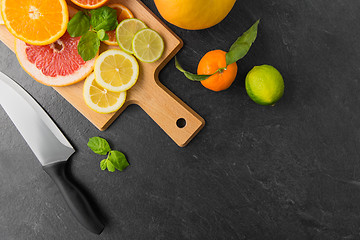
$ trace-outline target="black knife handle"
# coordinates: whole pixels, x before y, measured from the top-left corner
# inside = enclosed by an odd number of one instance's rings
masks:
[[[96,234],[100,234],[103,230],[104,226],[101,222],[97,216],[89,203],[86,198],[80,190],[70,181],[65,172],[66,161],[55,163],[43,166],[44,171],[51,177],[58,187],[64,198],[69,207],[76,218],[85,228],[92,232]]]

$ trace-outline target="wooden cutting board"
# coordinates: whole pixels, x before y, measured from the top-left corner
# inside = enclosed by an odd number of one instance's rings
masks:
[[[165,48],[162,58],[153,63],[143,63],[139,61],[140,71],[138,82],[128,91],[126,102],[120,110],[114,113],[108,114],[100,114],[95,112],[88,108],[84,101],[82,96],[83,82],[73,85],[65,87],[55,87],[54,89],[60,94],[101,131],[107,129],[114,120],[131,104],[137,104],[181,147],[186,146],[193,137],[202,129],[205,124],[204,119],[200,116],[164,86],[159,81],[158,75],[160,71],[181,48],[183,44],[182,40],[176,35],[153,13],[140,1],[135,0],[110,0],[108,4],[115,3],[121,3],[129,8],[133,13],[135,17],[142,20],[151,28],[157,31],[163,37],[165,44]],[[0,40],[14,51],[14,38],[8,31],[5,26],[0,25]],[[105,43],[99,51],[103,51],[109,48]],[[73,6],[69,1],[69,5]]]

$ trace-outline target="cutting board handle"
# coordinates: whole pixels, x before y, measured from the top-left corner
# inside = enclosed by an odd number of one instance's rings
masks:
[[[143,91],[147,94],[141,96],[141,100],[136,101],[136,105],[137,103],[180,147],[186,146],[195,135],[202,129],[205,124],[204,119],[200,116],[157,80],[151,87],[151,91]]]

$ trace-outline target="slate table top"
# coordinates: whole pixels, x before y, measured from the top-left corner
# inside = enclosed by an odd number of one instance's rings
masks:
[[[198,83],[189,81],[175,67],[172,59],[160,74],[160,81],[203,117],[207,126],[184,148],[179,148],[139,107],[131,106],[104,132],[100,132],[53,89],[36,83],[21,69],[14,54],[0,42],[0,70],[17,81],[42,105],[77,150],[69,162],[69,172],[91,198],[106,224],[104,232],[98,237],[80,226],[68,209],[57,188],[45,172],[2,108],[0,110],[0,240],[34,239],[173,239],[277,239],[327,239],[360,239],[360,120],[360,58],[359,37],[360,1],[292,0],[264,1],[242,0],[237,2],[228,17],[214,28],[198,31],[187,31],[168,24],[172,30],[184,40],[184,46],[178,55],[183,67],[195,72],[199,59],[209,50],[218,49],[228,50],[234,40],[261,17],[258,38],[247,56],[238,63],[238,76],[229,90],[217,93],[207,90]],[[250,100],[244,88],[244,78],[253,65],[272,64],[282,73],[285,80],[285,95],[274,107],[259,106]],[[86,147],[88,138],[98,135],[107,139],[112,147],[125,153],[131,165],[123,172],[110,173],[99,170],[100,159]],[[145,0],[145,4],[159,16],[152,0]]]

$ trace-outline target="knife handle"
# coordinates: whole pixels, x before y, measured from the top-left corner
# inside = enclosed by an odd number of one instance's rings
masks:
[[[43,166],[43,170],[51,177],[58,187],[64,198],[69,207],[76,218],[83,226],[91,232],[96,234],[100,234],[103,230],[104,226],[95,213],[88,201],[84,195],[70,180],[65,173],[65,169],[66,161],[55,163]]]

